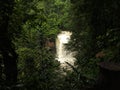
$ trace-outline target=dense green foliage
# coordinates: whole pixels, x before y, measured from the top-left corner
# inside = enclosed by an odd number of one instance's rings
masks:
[[[70,30],[73,32],[71,44],[71,48],[79,53],[76,55],[77,60],[76,64],[78,65],[77,70],[80,70],[80,73],[87,77],[88,79],[91,78],[96,79],[99,70],[97,64],[98,63],[102,61],[113,62],[120,62],[119,60],[120,46],[120,37],[119,39],[120,30],[119,25],[120,27],[120,20],[119,22],[120,15],[119,11],[120,7],[120,1],[118,0],[111,0],[107,1],[103,0],[78,0],[80,1],[71,0],[72,4],[72,12],[74,12],[73,16],[72,17],[73,22],[72,24],[73,28]],[[76,77],[79,77],[77,74]]]
[[[24,22],[21,26],[21,33],[19,37],[15,39],[15,44],[17,48],[17,51],[19,55],[18,70],[20,70],[19,72],[19,76],[18,76],[20,83],[24,83],[25,84],[25,88],[30,89],[52,90],[58,88],[59,90],[59,84],[55,84],[58,83],[60,82],[58,81],[56,82],[59,73],[55,72],[55,70],[59,69],[59,62],[55,60],[55,55],[54,50],[50,51],[49,48],[49,46],[46,46],[47,41],[51,40],[51,41],[55,43],[56,36],[60,31],[59,24],[61,24],[61,18],[64,18],[60,15],[59,15],[57,10],[55,10],[61,6],[61,5],[65,6],[63,5],[65,4],[60,1],[59,0],[51,2],[49,0],[45,2],[46,1],[41,1],[33,0],[35,1],[28,2],[22,1],[17,3],[20,4],[20,5],[18,9],[20,8],[25,11],[21,11],[21,12],[23,15],[22,19],[23,17]],[[64,7],[61,7],[61,10],[64,9]],[[59,13],[61,14],[60,10]]]
[[[51,41],[55,43],[55,40],[57,35],[60,31],[61,29],[66,28],[67,28],[67,23],[68,11],[69,5],[67,1],[53,0],[52,2],[48,0],[49,1],[40,1],[36,0],[32,1],[28,1],[20,0],[22,1],[17,1],[16,4],[14,11],[14,13],[12,17],[12,22],[11,20],[12,25],[15,25],[15,27],[12,27],[19,30],[14,30],[14,43],[16,47],[16,50],[19,55],[18,62],[18,75],[19,83],[23,83],[25,89],[36,89],[47,90],[60,89],[61,87],[61,82],[64,81],[59,79],[61,79],[60,72],[58,72],[59,68],[59,62],[55,60],[55,46],[51,48],[52,47],[46,46],[47,41],[48,42]],[[17,19],[17,24],[16,22]]]
[[[42,0],[1,0],[0,3],[0,89],[4,90],[8,90],[16,88],[22,90],[81,90],[90,87],[94,85],[98,75],[99,69],[97,63],[104,61],[111,62],[115,62],[119,63],[120,51],[120,36],[119,38],[120,32],[120,15],[119,11],[120,7],[120,0],[107,0],[109,1],[101,0]],[[75,67],[68,63],[68,65],[74,70],[70,71],[64,70],[66,74],[65,76],[63,71],[60,67],[60,63],[54,58],[56,58],[55,41],[60,31],[65,31],[67,30],[72,32],[71,40],[68,47],[73,51],[77,51]]]

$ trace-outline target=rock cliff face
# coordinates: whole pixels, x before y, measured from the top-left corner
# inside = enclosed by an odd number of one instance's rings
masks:
[[[118,64],[107,62],[102,62],[98,64],[100,68],[100,72],[96,87],[97,87],[97,90],[120,90],[120,64]]]
[[[45,43],[45,47],[50,51],[51,51],[55,53],[56,51],[56,49],[55,40],[49,39],[47,39]]]

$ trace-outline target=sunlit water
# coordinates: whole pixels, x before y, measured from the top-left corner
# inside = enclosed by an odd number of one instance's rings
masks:
[[[67,44],[70,40],[70,36],[71,38],[72,33],[67,31],[63,31],[59,34],[58,34],[56,42],[56,46],[57,56],[57,60],[60,62],[63,67],[69,66],[65,63],[67,62],[71,64],[72,65],[74,65],[75,58],[74,57],[74,52],[70,52],[72,51],[66,49],[66,45],[64,44]]]

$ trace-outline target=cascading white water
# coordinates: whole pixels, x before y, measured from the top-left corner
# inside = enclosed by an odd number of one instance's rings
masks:
[[[63,31],[59,34],[58,34],[56,42],[57,58],[57,60],[64,66],[66,66],[65,62],[67,62],[71,64],[71,65],[75,65],[74,64],[75,59],[73,55],[74,55],[74,53],[69,51],[70,50],[66,50],[65,48],[65,44],[67,44],[70,40],[70,36],[71,38],[72,33],[67,31]]]

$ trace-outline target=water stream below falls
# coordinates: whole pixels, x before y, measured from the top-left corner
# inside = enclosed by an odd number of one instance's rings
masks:
[[[56,49],[57,55],[57,59],[61,64],[62,67],[66,67],[69,66],[65,63],[67,62],[71,64],[72,65],[74,65],[75,58],[74,57],[74,52],[70,52],[72,51],[66,49],[66,45],[64,44],[67,44],[70,40],[70,36],[71,38],[72,33],[67,31],[63,31],[59,34],[58,35],[56,41]]]

